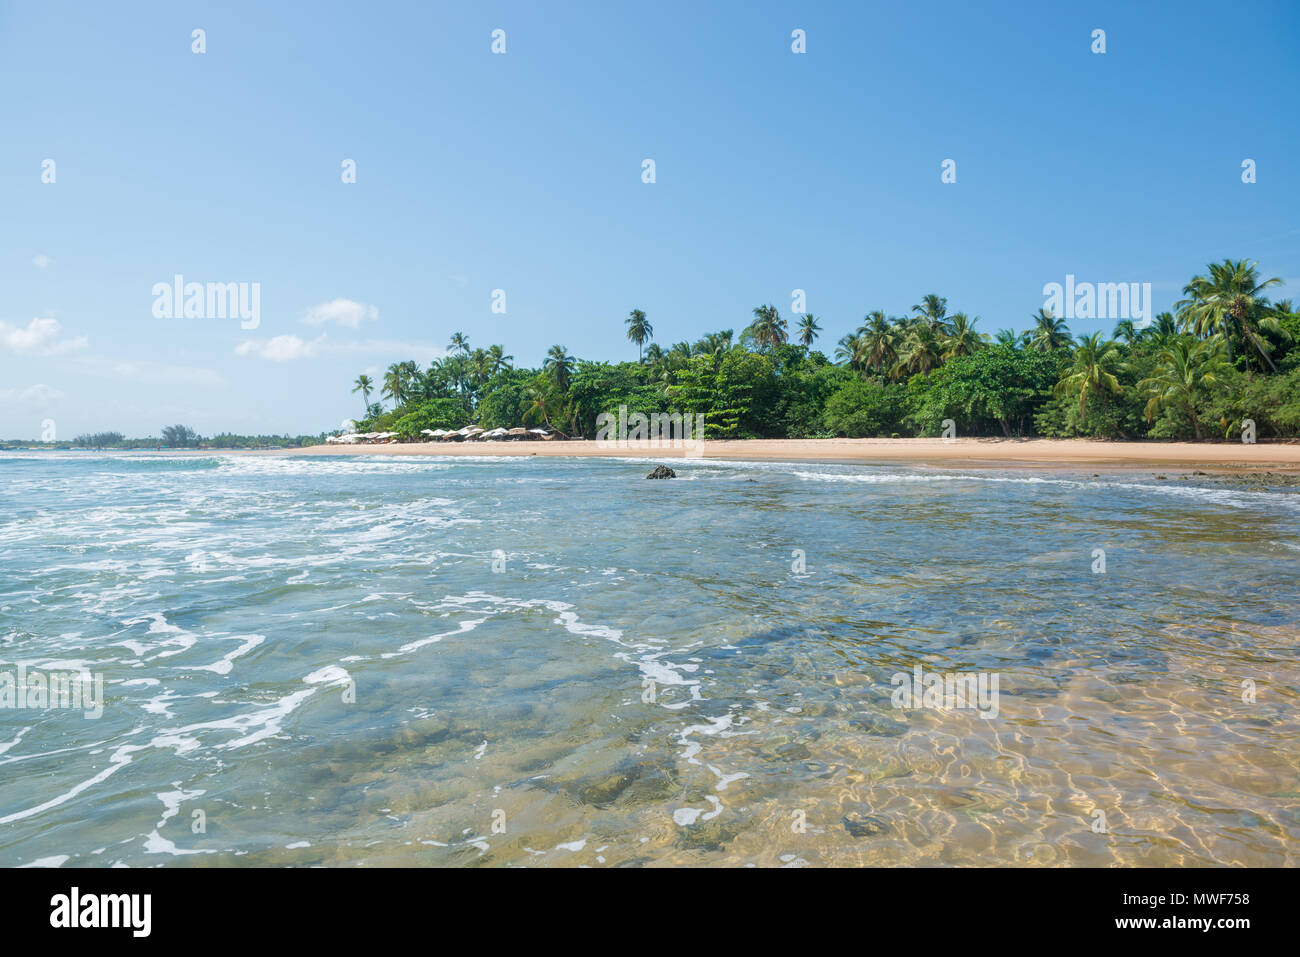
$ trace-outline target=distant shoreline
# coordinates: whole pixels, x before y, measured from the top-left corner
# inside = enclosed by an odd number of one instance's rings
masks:
[[[1300,444],[1213,444],[1178,442],[1112,442],[1088,440],[964,438],[947,441],[935,438],[907,439],[838,439],[786,439],[706,440],[701,455],[671,448],[600,448],[595,441],[473,442],[444,442],[341,446],[325,445],[283,450],[252,450],[239,454],[306,456],[353,456],[358,455],[628,458],[652,460],[724,459],[781,462],[815,462],[853,464],[923,464],[941,467],[992,468],[1111,467],[1209,468],[1218,471],[1256,470],[1300,473]]]

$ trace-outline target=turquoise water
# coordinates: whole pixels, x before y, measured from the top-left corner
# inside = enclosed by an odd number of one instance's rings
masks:
[[[1148,473],[990,472],[836,465],[676,462],[678,481],[645,482],[649,463],[625,460],[121,455],[0,453],[0,671],[83,668],[105,681],[101,718],[66,709],[0,709],[0,865],[427,865],[1294,864],[1300,830],[1300,495]],[[891,677],[923,670],[998,677],[997,716],[959,707],[893,707]]]

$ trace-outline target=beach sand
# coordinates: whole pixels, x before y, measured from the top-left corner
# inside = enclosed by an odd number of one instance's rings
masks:
[[[640,458],[649,461],[697,458],[727,460],[880,464],[922,464],[939,467],[988,468],[1065,468],[1078,467],[1199,469],[1228,472],[1243,470],[1300,473],[1300,443],[1249,444],[1239,443],[1113,442],[1081,440],[963,438],[948,440],[933,438],[877,439],[791,439],[707,440],[698,451],[675,448],[614,448],[591,441],[412,443],[344,446],[325,445],[256,454],[284,454],[308,456],[360,455],[495,456],[560,456]]]

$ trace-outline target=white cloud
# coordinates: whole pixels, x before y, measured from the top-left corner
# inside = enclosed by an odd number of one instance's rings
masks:
[[[89,345],[87,337],[81,336],[69,339],[60,338],[61,324],[54,318],[35,318],[25,327],[0,320],[0,347],[21,355],[56,355],[83,349]]]
[[[433,344],[381,339],[341,341],[328,341],[326,333],[307,341],[295,335],[281,335],[268,340],[246,340],[237,345],[234,351],[236,355],[256,358],[268,361],[283,362],[322,357],[348,357],[370,355],[394,356],[427,360],[447,354],[446,350]]]
[[[54,264],[54,260],[50,257],[43,254],[39,254],[34,257],[32,261],[34,265],[41,269],[45,269]]]
[[[313,341],[307,341],[293,335],[281,335],[268,340],[248,340],[241,343],[235,348],[235,355],[250,356],[264,360],[281,362],[313,357],[317,355],[317,347],[324,339],[324,335]]]
[[[308,310],[303,322],[309,325],[318,326],[332,323],[337,325],[355,329],[360,327],[363,321],[376,321],[378,317],[377,307],[342,298],[317,305]]]
[[[0,390],[0,401],[18,403],[29,407],[44,408],[63,398],[64,394],[60,391],[44,384],[36,384],[23,389],[12,388]]]

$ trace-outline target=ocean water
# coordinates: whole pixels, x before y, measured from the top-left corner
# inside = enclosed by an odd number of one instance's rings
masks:
[[[0,671],[81,669],[104,680],[102,716],[66,708],[0,708],[0,866],[421,865],[512,866],[1122,864],[1167,866],[1295,864],[1300,835],[1300,495],[1142,473],[974,471],[836,465],[677,461],[678,481],[645,481],[651,463],[621,460],[0,453]],[[997,684],[996,708],[898,699],[920,666],[923,675],[970,673]]]

